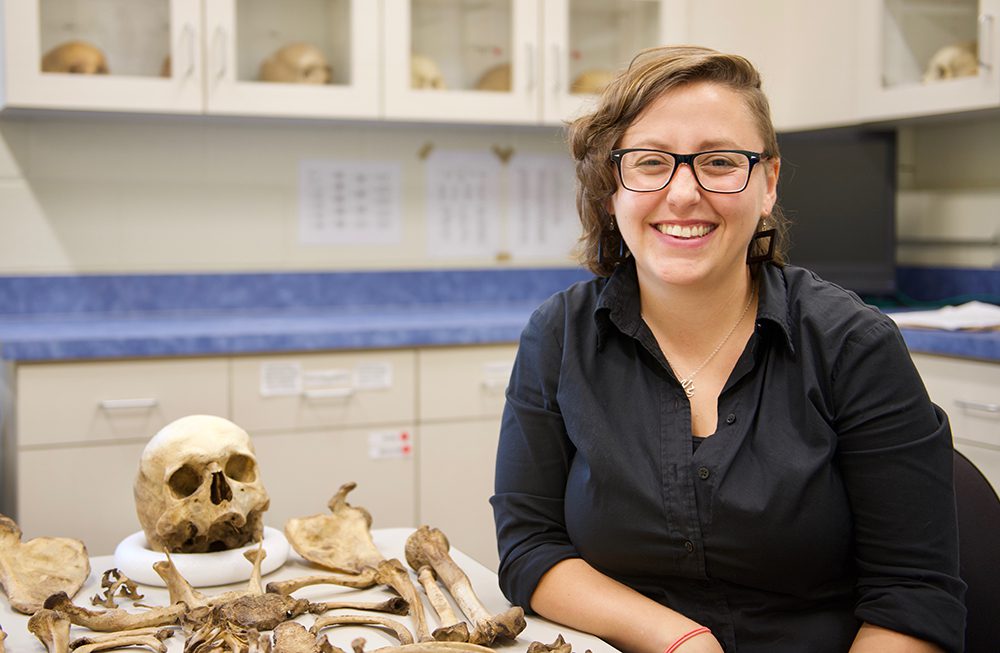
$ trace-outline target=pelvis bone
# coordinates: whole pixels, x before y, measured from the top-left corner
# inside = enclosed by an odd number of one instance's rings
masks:
[[[83,542],[70,538],[40,537],[21,543],[21,531],[15,522],[4,515],[0,515],[0,586],[7,595],[13,609],[26,614],[32,614],[42,608],[46,598],[53,593],[64,592],[70,596],[74,596],[86,580],[90,571],[89,558]]]

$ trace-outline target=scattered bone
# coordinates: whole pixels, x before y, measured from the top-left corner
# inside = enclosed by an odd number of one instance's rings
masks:
[[[377,566],[377,579],[379,583],[390,587],[408,602],[415,621],[417,631],[416,636],[418,641],[433,641],[434,638],[430,632],[421,599],[408,573],[398,560],[393,559],[380,561]]]
[[[22,532],[13,520],[0,513],[0,587],[6,594],[13,610],[30,615],[41,609],[47,597],[60,591],[70,596],[75,595],[89,576],[90,570],[89,560],[85,545],[79,540],[57,537],[38,537],[23,543],[21,541]]]
[[[142,613],[132,613],[120,608],[101,611],[93,611],[75,605],[63,591],[49,597],[43,606],[47,609],[57,611],[74,624],[99,632],[110,632],[143,628],[173,625],[178,623],[188,608],[185,604],[180,603],[165,607],[154,608]]]
[[[384,557],[378,550],[373,541],[370,532],[372,520],[370,513],[363,508],[351,506],[346,500],[347,495],[356,488],[356,483],[350,482],[342,485],[328,503],[329,515],[319,514],[308,517],[289,519],[285,526],[285,533],[293,548],[305,559],[335,571],[352,574],[360,573],[367,567],[376,567]]]
[[[374,653],[496,653],[493,649],[480,645],[464,642],[437,641],[433,642],[422,642],[396,647],[385,647],[377,649]],[[355,648],[355,653],[364,653],[363,648]]]
[[[302,624],[290,621],[281,624],[274,629],[274,642],[273,653],[346,653],[341,649],[331,644],[324,635],[315,635],[309,632]]]
[[[345,574],[330,574],[304,577],[282,581],[273,581],[267,584],[266,591],[270,593],[289,594],[297,590],[308,586],[324,584],[330,584],[359,589],[365,589],[370,588],[378,584],[377,575],[375,568],[368,568],[359,573],[351,575]]]
[[[137,584],[115,568],[104,571],[101,582],[101,586],[105,591],[103,596],[99,593],[91,598],[92,605],[108,608],[114,608],[119,607],[114,599],[116,594],[134,601],[145,598],[138,590]]]
[[[526,653],[572,653],[572,645],[566,642],[560,633],[553,643],[547,645],[537,641],[530,642]]]
[[[6,639],[7,635],[0,626],[0,653],[5,653],[5,649],[4,640]]]
[[[467,642],[469,638],[468,628],[465,622],[459,619],[455,614],[447,598],[437,583],[433,570],[425,565],[418,570],[418,578],[436,613],[441,626],[433,631],[432,635],[435,641],[446,641]]]
[[[258,630],[271,630],[280,623],[293,619],[310,611],[311,603],[303,599],[295,599],[289,596],[277,594],[267,594],[253,595],[249,594],[217,605],[213,609],[222,620],[247,628],[254,628]]]
[[[458,605],[473,624],[474,628],[469,641],[475,644],[492,644],[498,635],[513,640],[526,626],[522,608],[515,606],[497,615],[490,615],[476,595],[467,576],[449,555],[449,544],[447,539],[439,529],[422,526],[407,538],[405,554],[410,567],[417,571],[423,566],[430,566],[448,589]]]
[[[129,647],[146,647],[158,653],[166,653],[167,647],[163,640],[174,634],[169,628],[160,629],[146,629],[93,635],[77,639],[70,643],[70,649],[75,653],[92,653],[100,651]]]
[[[51,609],[41,609],[30,618],[27,625],[29,631],[41,641],[49,653],[67,653],[69,649],[70,631],[71,623],[69,618]]]
[[[392,619],[374,615],[339,615],[317,618],[309,630],[315,635],[319,635],[322,630],[326,628],[344,625],[379,625],[392,631],[401,644],[412,644],[414,640],[412,635],[405,625]]]
[[[410,604],[403,598],[398,596],[379,602],[353,601],[333,601],[312,603],[309,611],[317,614],[337,609],[349,609],[364,610],[394,614],[399,615],[407,615],[410,610]]]

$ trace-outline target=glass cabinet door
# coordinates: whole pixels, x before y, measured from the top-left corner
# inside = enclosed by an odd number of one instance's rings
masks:
[[[214,113],[288,116],[373,118],[378,114],[378,3],[366,0],[211,0],[205,3],[206,39],[207,112]]]
[[[862,118],[901,117],[994,107],[1000,104],[1000,82],[998,48],[997,0],[883,0],[863,4],[859,78],[862,84],[860,92]]]
[[[7,106],[98,110],[196,112],[201,110],[200,14],[199,0],[8,0],[4,5],[4,63],[7,76],[4,102]]]
[[[384,75],[387,118],[493,122],[537,122],[539,109],[538,80],[538,6],[535,0],[385,0],[385,50]]]
[[[640,50],[664,44],[678,38],[679,22],[671,19],[669,5],[658,0],[565,0],[561,2],[545,2],[546,12],[544,23],[546,67],[546,86],[544,104],[546,122],[560,122],[573,117],[585,108],[588,101],[601,92],[616,72],[625,67]]]

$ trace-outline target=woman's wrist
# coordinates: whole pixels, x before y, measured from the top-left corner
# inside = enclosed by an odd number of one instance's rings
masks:
[[[686,642],[696,637],[707,634],[711,634],[710,628],[700,626],[683,634],[675,640],[665,649],[664,653],[674,653]]]

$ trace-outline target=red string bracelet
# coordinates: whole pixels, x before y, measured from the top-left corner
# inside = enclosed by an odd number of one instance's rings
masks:
[[[699,627],[681,636],[666,649],[664,653],[673,653],[683,644],[689,640],[699,635],[712,632],[708,627]]]

